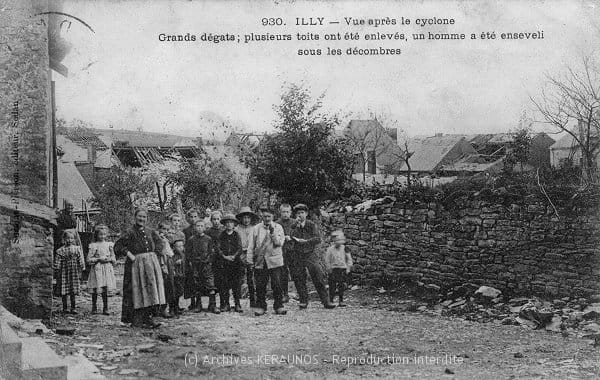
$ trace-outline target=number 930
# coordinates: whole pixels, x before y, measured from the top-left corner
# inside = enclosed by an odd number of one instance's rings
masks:
[[[276,26],[285,25],[285,24],[282,18],[276,17],[278,18],[263,18],[262,17],[261,22],[263,26]]]

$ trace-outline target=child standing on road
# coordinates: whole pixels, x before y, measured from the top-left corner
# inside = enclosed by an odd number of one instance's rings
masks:
[[[224,227],[221,223],[222,215],[221,211],[214,211],[210,213],[210,226],[205,232],[213,241],[215,248],[215,253],[214,260],[212,263],[212,268],[214,279],[214,284],[218,290],[220,297],[220,305],[224,306],[225,295],[220,293],[226,286],[226,278],[227,276],[224,264],[219,258],[219,238],[222,231],[224,231]]]
[[[330,302],[333,302],[336,291],[339,296],[339,307],[345,307],[346,305],[343,301],[343,295],[346,284],[346,275],[350,272],[353,262],[350,252],[346,249],[345,244],[346,240],[342,230],[338,230],[333,232],[331,236],[332,240],[332,245],[327,250],[325,256],[325,263],[329,276],[329,290]]]
[[[60,292],[62,300],[63,309],[63,313],[67,313],[67,296],[70,296],[71,309],[70,314],[78,314],[75,310],[75,296],[79,294],[81,277],[82,272],[85,268],[84,257],[81,247],[75,244],[76,239],[75,234],[71,229],[63,232],[62,240],[64,245],[57,250],[54,261],[54,269],[57,273],[57,277],[61,278],[61,287]]]
[[[208,311],[219,315],[220,311],[216,306],[216,290],[212,265],[214,261],[216,253],[215,244],[211,238],[205,233],[206,228],[204,220],[198,220],[195,224],[195,233],[186,243],[186,284],[185,288],[186,298],[191,298],[195,305],[194,312],[202,312],[201,296],[208,293],[209,299]]]
[[[235,228],[238,222],[233,214],[226,214],[220,222],[225,225],[225,230],[220,234],[218,242],[219,249],[218,258],[219,265],[225,278],[222,278],[222,287],[219,291],[221,304],[220,312],[228,312],[232,309],[229,303],[229,295],[230,289],[233,294],[234,300],[234,310],[241,313],[243,311],[240,304],[241,288],[244,271],[245,263],[241,261],[242,251],[242,246],[241,239]]]
[[[173,260],[174,253],[171,248],[168,235],[171,227],[169,223],[165,221],[161,221],[158,226],[158,230],[154,231],[152,238],[153,238],[156,252],[160,266],[162,271],[165,297],[167,304],[162,305],[160,307],[160,315],[164,318],[171,318],[175,315],[173,309],[169,308],[169,312],[166,311],[168,305],[172,304],[174,293]]]
[[[172,303],[170,308],[175,311],[176,315],[180,315],[182,310],[179,306],[179,301],[180,297],[184,294],[185,272],[185,247],[184,240],[180,239],[174,241],[172,245],[174,253],[173,261],[174,263],[173,267],[174,271],[174,291]]]
[[[98,293],[100,292],[102,296],[103,308],[103,314],[108,316],[108,290],[113,291],[116,287],[116,281],[113,266],[116,262],[114,250],[114,243],[107,241],[108,235],[108,226],[100,225],[96,227],[94,235],[94,242],[90,243],[89,247],[88,262],[91,267],[87,287],[92,293],[92,314],[97,314],[97,303]]]

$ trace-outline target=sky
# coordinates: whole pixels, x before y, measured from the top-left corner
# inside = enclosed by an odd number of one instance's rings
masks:
[[[63,11],[84,20],[94,31],[75,21],[64,25],[61,34],[73,47],[63,62],[70,70],[67,79],[55,73],[57,114],[66,120],[81,119],[101,128],[109,127],[222,138],[226,131],[219,131],[218,125],[225,122],[251,132],[271,131],[276,117],[273,107],[278,104],[284,83],[302,83],[316,96],[324,93],[323,112],[340,114],[345,119],[366,118],[372,113],[383,116],[410,135],[505,132],[516,128],[523,111],[535,119],[530,96],[539,96],[546,74],[558,74],[600,46],[600,5],[590,1],[388,1],[235,2],[158,0],[150,2],[102,0],[64,2]],[[198,41],[203,33],[244,35],[252,33],[294,34],[299,32],[321,34],[321,40],[297,42],[215,43]],[[401,55],[379,56],[297,56],[299,48],[316,49],[366,47],[401,48]],[[407,41],[323,41],[323,35],[337,32],[380,33],[405,33]],[[487,32],[544,32],[544,40],[471,40],[469,34]],[[344,17],[411,19],[412,25],[370,26],[345,26]],[[467,39],[460,41],[413,41],[412,33],[466,33]],[[159,33],[196,35],[196,42],[159,42]],[[455,25],[417,26],[416,18],[454,18]],[[323,17],[325,26],[296,26],[296,17]],[[281,17],[286,26],[262,26],[262,17]],[[340,21],[336,26],[327,21]]]

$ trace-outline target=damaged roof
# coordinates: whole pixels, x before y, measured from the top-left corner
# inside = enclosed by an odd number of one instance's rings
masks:
[[[499,171],[502,167],[504,158],[499,158],[495,160],[490,160],[489,158],[482,155],[472,155],[460,159],[454,163],[446,164],[441,167],[441,170],[451,172],[486,172]]]
[[[84,211],[82,204],[82,200],[86,203],[88,211],[92,210],[92,206],[91,201],[94,197],[92,192],[78,170],[73,162],[57,162],[58,190],[58,204],[62,204],[65,199],[72,200],[74,207],[74,211]]]
[[[196,142],[191,138],[180,136],[160,133],[124,130],[114,130],[96,130],[99,132],[109,138],[115,146],[124,146],[150,148],[150,147],[157,148],[190,147],[196,147]]]
[[[459,143],[464,140],[464,136],[452,135],[445,135],[422,138],[414,138],[409,140],[409,151],[414,153],[409,160],[412,171],[424,171],[422,172],[433,171],[437,167],[449,152]]]

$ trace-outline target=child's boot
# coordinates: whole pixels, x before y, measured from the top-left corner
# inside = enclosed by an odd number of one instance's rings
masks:
[[[71,309],[70,313],[74,315],[79,313],[74,309],[76,308],[75,303],[75,296],[76,295],[72,294],[70,296]]]
[[[160,306],[160,316],[163,318],[170,319],[168,318],[173,318],[173,317],[172,313],[168,312],[167,311],[167,304],[164,304]]]
[[[227,312],[231,311],[231,307],[229,303],[229,290],[227,290],[227,293],[223,292],[219,292],[220,300],[220,311],[223,312]]]
[[[108,294],[105,290],[102,294],[103,310],[103,315],[109,315],[108,308]]]
[[[203,311],[203,309],[201,297],[196,297],[195,307],[193,310],[194,312],[199,313]]]
[[[179,309],[177,303],[177,301],[171,301],[169,304],[169,309],[170,313],[176,317],[180,316],[179,315]]]
[[[243,311],[242,306],[241,308],[240,300],[239,298],[235,298],[235,309],[234,307],[235,312],[242,313]]]
[[[98,313],[97,312],[97,293],[92,293],[92,309],[91,313],[94,314]]]
[[[220,314],[220,310],[216,308],[216,295],[215,293],[211,293],[210,295],[209,293],[209,300],[208,311],[215,314]]]
[[[64,295],[60,298],[62,298],[62,311],[65,315],[68,311],[67,306],[67,297],[68,296]]]
[[[340,289],[339,292],[339,302],[338,306],[340,307],[344,307],[348,306],[343,302],[343,290]]]

